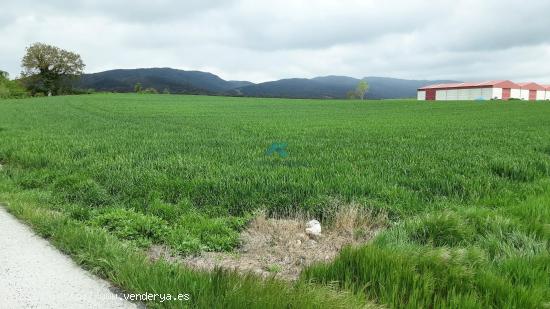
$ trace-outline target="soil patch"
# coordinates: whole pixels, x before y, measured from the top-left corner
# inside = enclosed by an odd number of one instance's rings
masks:
[[[333,260],[345,245],[359,245],[364,244],[370,240],[387,225],[387,217],[384,213],[375,216],[371,213],[360,212],[357,208],[348,208],[339,212],[330,227],[323,230],[322,235],[314,238],[309,237],[305,232],[307,219],[288,219],[266,218],[264,214],[254,219],[246,230],[241,233],[241,245],[235,252],[203,252],[200,256],[174,257],[166,247],[154,246],[149,249],[149,257],[153,259],[161,258],[173,262],[178,262],[190,267],[206,270],[211,270],[217,267],[235,270],[246,273],[251,272],[263,276],[273,276],[288,280],[296,280],[303,268],[316,262]]]

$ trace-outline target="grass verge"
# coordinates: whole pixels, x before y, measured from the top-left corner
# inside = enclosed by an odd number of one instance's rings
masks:
[[[291,284],[275,279],[264,279],[251,275],[243,275],[230,271],[218,269],[212,272],[204,272],[187,269],[178,265],[170,264],[161,260],[153,262],[147,259],[145,255],[131,244],[122,242],[102,229],[87,226],[63,214],[40,206],[40,201],[48,200],[48,195],[37,191],[15,194],[6,192],[3,185],[0,195],[0,200],[10,200],[5,205],[9,212],[30,225],[40,235],[48,239],[59,249],[69,255],[79,264],[93,273],[110,281],[127,292],[136,293],[169,293],[173,295],[180,293],[188,293],[192,297],[188,302],[172,301],[148,303],[151,308],[314,308],[322,307],[341,308],[357,308],[366,306],[363,301],[350,293],[335,292],[329,288],[302,283]]]

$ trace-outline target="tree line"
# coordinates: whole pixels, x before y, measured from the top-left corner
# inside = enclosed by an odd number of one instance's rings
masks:
[[[139,82],[134,85],[134,92],[141,94],[159,94],[159,91],[155,88],[151,87],[147,88],[143,88],[141,83]],[[170,94],[170,92],[168,88],[165,88],[162,92],[162,94]]]
[[[74,89],[75,82],[83,73],[85,65],[80,55],[74,52],[68,51],[55,46],[42,43],[36,43],[26,48],[26,52],[21,62],[22,70],[20,77],[14,80],[10,80],[8,73],[0,70],[0,98],[20,98],[28,96],[50,96],[83,93]],[[361,80],[355,90],[350,91],[346,94],[348,99],[365,99],[369,88],[367,81]],[[158,93],[158,89],[150,88],[143,89],[141,83],[137,83],[134,89],[136,93]],[[168,89],[164,89],[162,93],[166,94],[170,93]]]

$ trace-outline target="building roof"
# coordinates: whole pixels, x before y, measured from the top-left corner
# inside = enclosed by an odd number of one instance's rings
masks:
[[[418,90],[437,89],[455,89],[478,88],[511,88],[518,89],[521,87],[513,82],[508,80],[495,80],[493,81],[476,82],[460,83],[456,83],[438,84],[425,86],[418,89]]]
[[[525,82],[523,83],[518,83],[518,84],[522,89],[535,90],[543,90],[547,89],[543,86],[533,82]]]
[[[546,90],[550,90],[550,85],[542,85]]]

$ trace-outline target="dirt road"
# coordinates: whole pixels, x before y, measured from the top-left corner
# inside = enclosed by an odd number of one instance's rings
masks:
[[[34,234],[30,228],[20,222],[0,206],[0,308],[91,308],[136,308],[136,305],[119,298],[110,289],[109,283],[93,276],[79,267],[68,257],[57,250],[45,240]]]

